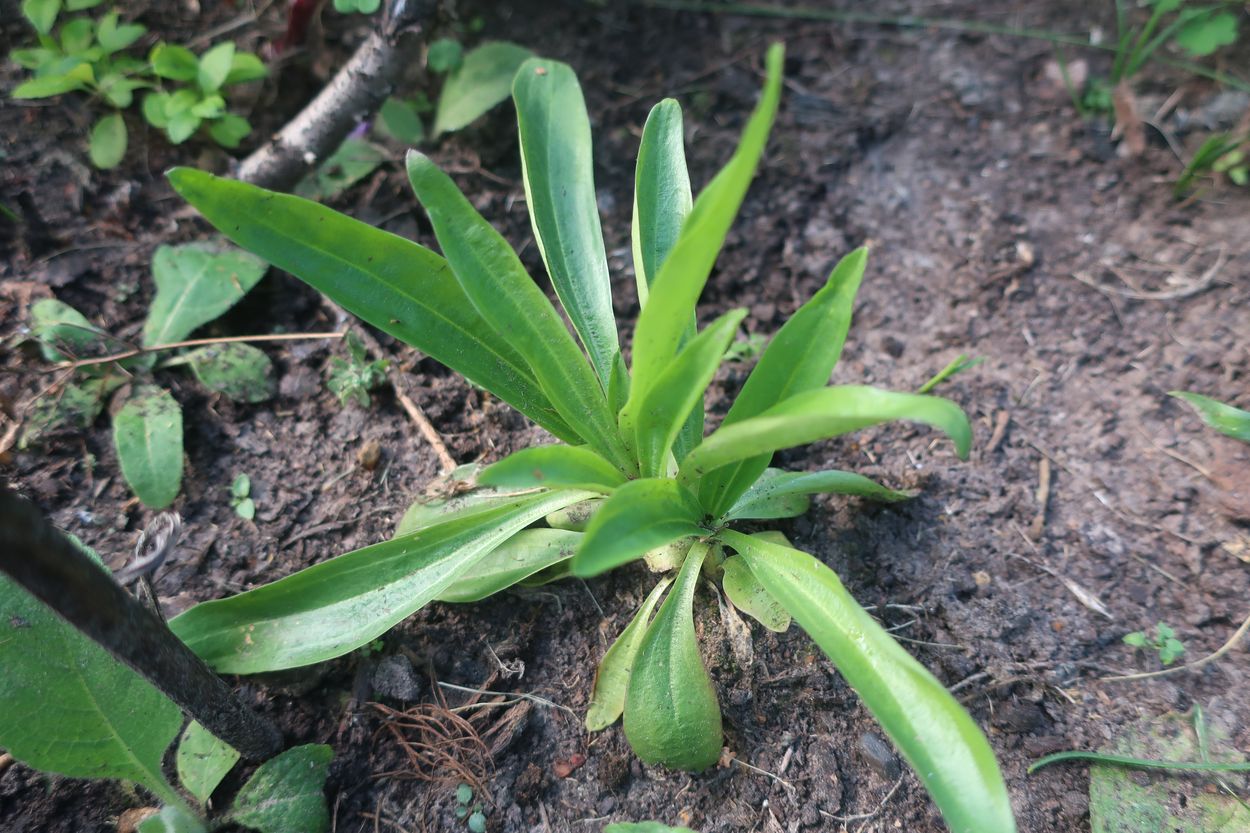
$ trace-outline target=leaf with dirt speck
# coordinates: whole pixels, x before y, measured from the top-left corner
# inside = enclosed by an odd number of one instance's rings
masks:
[[[195,376],[203,385],[236,401],[248,403],[258,403],[271,398],[276,390],[272,362],[263,351],[251,345],[237,342],[202,347],[185,354]]]
[[[115,447],[124,478],[141,501],[151,509],[161,509],[171,505],[180,490],[183,459],[182,413],[178,404],[167,391],[153,385],[141,385],[136,387],[113,421]]]
[[[310,744],[290,749],[263,764],[239,792],[230,815],[232,822],[267,833],[322,833],[328,830],[330,823],[323,789],[333,752],[328,745]]]
[[[192,243],[179,246],[161,246],[155,252],[152,263],[153,276],[157,289],[143,331],[143,346],[150,346],[181,341],[197,328],[221,316],[254,287],[268,268],[268,263],[254,255],[222,244],[204,243]]]

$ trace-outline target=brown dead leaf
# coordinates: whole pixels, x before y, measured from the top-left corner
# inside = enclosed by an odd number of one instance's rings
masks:
[[[1120,138],[1122,142],[1122,153],[1130,158],[1137,157],[1146,150],[1146,138],[1143,123],[1137,112],[1136,99],[1127,80],[1121,80],[1113,90],[1113,101],[1116,125],[1112,133],[1112,139]]]

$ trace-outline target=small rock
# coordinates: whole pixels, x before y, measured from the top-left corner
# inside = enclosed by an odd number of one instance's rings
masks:
[[[880,736],[872,733],[863,733],[860,739],[860,750],[863,758],[876,773],[888,781],[898,779],[900,772],[900,767],[898,761],[891,748]]]
[[[372,676],[372,686],[375,692],[385,697],[402,701],[415,701],[419,697],[421,689],[421,681],[410,660],[402,654],[394,654],[385,657],[380,661]]]
[[[379,442],[375,439],[370,439],[357,451],[357,460],[361,467],[367,471],[373,471],[377,466],[381,458],[381,447]]]

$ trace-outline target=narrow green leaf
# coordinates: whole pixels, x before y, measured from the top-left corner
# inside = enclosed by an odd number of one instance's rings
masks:
[[[73,91],[86,89],[86,82],[76,75],[57,74],[37,77],[24,82],[12,90],[11,97],[18,100],[47,98]]]
[[[913,498],[917,492],[892,490],[856,473],[834,470],[815,472],[788,472],[770,468],[744,493],[725,515],[725,520],[738,519],[760,519],[794,517],[788,510],[800,503],[805,505],[800,512],[806,510],[806,495],[821,493],[846,494],[883,502],[896,502]],[[800,499],[796,504],[794,498]]]
[[[636,445],[641,472],[645,476],[663,476],[669,474],[667,460],[673,444],[692,410],[703,402],[703,397],[737,328],[747,313],[746,309],[737,309],[724,314],[690,341],[658,378],[641,400],[635,417]]]
[[[224,343],[195,349],[184,355],[197,379],[209,389],[221,393],[236,401],[250,403],[262,402],[272,397],[276,391],[276,382],[271,361],[265,353],[257,347],[243,343]]]
[[[184,804],[162,774],[161,758],[181,728],[182,716],[177,706],[130,668],[118,662],[96,643],[80,633],[10,579],[0,573],[0,699],[0,746],[20,761],[36,769],[78,778],[116,778],[140,784],[165,801]]]
[[[132,44],[146,33],[146,27],[139,24],[119,24],[119,14],[114,11],[107,14],[101,19],[96,36],[98,42],[105,52],[110,54],[124,49]]]
[[[787,321],[769,343],[730,409],[722,425],[727,426],[755,416],[798,393],[824,387],[840,357],[851,322],[854,300],[865,271],[868,249],[860,248],[841,259],[832,271],[824,286]],[[709,473],[699,485],[700,499],[719,516],[755,481],[767,467],[772,455],[765,454]]]
[[[484,318],[498,331],[505,334],[530,367],[543,390],[563,418],[587,442],[625,472],[633,469],[617,434],[616,421],[609,412],[604,391],[553,306],[527,273],[510,245],[471,205],[452,180],[425,156],[413,150],[407,156],[408,175],[418,198],[426,209],[444,253],[462,287]]]
[[[524,359],[481,317],[452,274],[445,260],[422,246],[360,222],[308,200],[280,194],[181,167],[168,174],[174,189],[233,241],[296,276],[371,325],[421,350],[496,395],[562,440],[578,443],[578,434],[563,421],[538,386]]]
[[[629,679],[624,710],[624,731],[631,747],[642,761],[678,769],[700,771],[719,761],[722,748],[721,714],[713,686],[700,655],[694,628],[692,605],[703,561],[709,549],[708,545],[700,543],[692,547],[683,564],[672,590],[642,637]]]
[[[599,454],[586,447],[575,447],[563,445],[550,445],[523,449],[510,455],[485,469],[478,478],[482,485],[512,488],[575,488],[607,494],[626,482],[625,477]]]
[[[619,345],[611,298],[611,288],[593,177],[591,129],[581,89],[572,67],[557,61],[535,58],[526,61],[516,72],[512,90],[517,111],[519,140],[526,197],[535,237],[557,294],[588,353],[604,389],[608,387],[613,360]]]
[[[1169,395],[1180,399],[1191,405],[1205,423],[1219,432],[1235,439],[1250,443],[1250,412],[1236,408],[1213,398],[1194,393],[1181,391],[1171,391]]]
[[[1015,825],[1007,792],[990,746],[974,721],[939,681],[906,652],[848,593],[834,572],[807,553],[724,529],[718,537],[742,556],[759,582],[785,607],[837,667],[915,771],[938,806],[951,830],[961,833],[1012,833]]]
[[[440,93],[435,114],[433,131],[435,135],[459,130],[469,125],[508,97],[516,70],[533,54],[531,50],[510,42],[500,41],[482,44],[466,53],[460,66],[448,75]]]
[[[113,419],[114,444],[123,476],[127,483],[143,503],[151,509],[162,509],[172,504],[180,489],[183,461],[183,437],[182,412],[176,400],[164,389],[151,385],[139,385],[134,388],[126,402]]]
[[[287,750],[262,764],[240,791],[231,808],[229,819],[236,824],[265,833],[326,833],[330,828],[330,819],[324,792],[324,785],[333,755],[331,747],[319,744],[308,744]]]
[[[783,48],[775,44],[766,55],[767,78],[761,99],[745,128],[739,145],[731,159],[699,196],[684,224],[680,235],[654,278],[650,279],[650,301],[642,310],[637,323],[633,345],[633,377],[630,403],[625,410],[632,410],[673,358],[693,317],[696,303],[748,188],[764,148],[778,106],[782,76]]]
[[[435,598],[498,545],[544,515],[590,496],[582,491],[532,493],[491,509],[430,526],[417,532],[338,556],[266,585],[229,598],[197,605],[170,622],[172,630],[207,662],[222,673],[248,674],[306,665],[340,656],[373,640]]]
[[[571,565],[573,574],[580,577],[594,576],[642,556],[645,552],[684,537],[703,535],[705,531],[701,525],[704,515],[697,501],[689,491],[672,479],[641,479],[631,481],[620,487],[596,510],[589,523],[581,546]]]
[[[235,51],[233,56],[230,69],[222,86],[225,87],[260,79],[267,76],[267,68],[256,54]]]
[[[588,731],[599,731],[612,725],[623,713],[629,680],[638,650],[652,614],[664,591],[672,582],[672,578],[664,577],[652,589],[627,626],[609,648],[598,665],[584,725]]]
[[[179,780],[184,787],[203,804],[207,802],[212,793],[239,759],[241,755],[228,744],[216,737],[197,722],[191,721],[183,732],[176,753],[175,762]]]
[[[438,596],[437,601],[463,603],[478,601],[514,585],[541,571],[573,557],[582,533],[552,529],[526,529],[516,534],[485,556]]]
[[[742,556],[736,555],[726,559],[723,563],[722,587],[726,595],[736,608],[761,623],[765,628],[778,633],[786,632],[791,624],[792,617],[755,577]]]
[[[653,107],[644,126],[636,165],[632,228],[632,251],[640,308],[645,306],[650,284],[679,237],[684,222],[692,209],[692,192],[685,159],[683,121],[680,104],[675,99],[665,99]]]
[[[834,437],[887,421],[908,420],[925,423],[944,431],[954,441],[958,455],[965,459],[971,444],[971,427],[964,412],[955,404],[939,397],[889,391],[863,386],[835,386],[800,393],[747,420],[721,427],[690,453],[681,466],[681,482],[695,482],[707,472],[728,464],[778,450]]]
[[[935,388],[955,375],[978,365],[984,361],[984,357],[971,358],[965,354],[960,354],[936,374],[919,387],[916,392],[922,394],[931,392]]]
[[[235,44],[231,41],[225,41],[206,51],[198,60],[197,82],[201,90],[207,93],[212,93],[221,88],[231,70],[235,53]]]
[[[608,390],[608,400],[611,413],[618,414],[628,399],[630,387],[630,378],[628,369],[621,354],[618,352],[614,359],[612,372],[610,376]]]
[[[1203,762],[1156,760],[1104,753],[1083,751],[1066,751],[1051,754],[1039,759],[1029,766],[1027,772],[1031,774],[1041,768],[1057,763],[1076,760],[1134,768],[1205,772],[1250,772],[1250,762]]]
[[[144,347],[181,341],[197,328],[221,316],[258,283],[269,266],[265,261],[247,252],[219,244],[198,242],[174,246],[162,245],[156,251],[151,262],[156,291],[143,330]]]

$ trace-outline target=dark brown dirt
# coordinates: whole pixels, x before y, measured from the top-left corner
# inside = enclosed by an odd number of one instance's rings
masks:
[[[889,509],[827,498],[784,529],[796,544],[818,555],[969,705],[999,754],[1023,832],[1088,830],[1087,773],[1071,765],[1025,775],[1027,763],[1052,750],[1102,747],[1125,723],[1199,703],[1240,728],[1234,745],[1250,751],[1245,648],[1199,671],[1132,683],[1100,682],[1104,675],[1157,667],[1119,641],[1123,633],[1171,622],[1195,659],[1218,648],[1250,610],[1250,508],[1245,502],[1250,450],[1207,430],[1166,391],[1185,388],[1248,404],[1250,223],[1245,195],[1224,190],[1182,206],[1169,193],[1179,166],[1161,142],[1133,161],[1118,158],[1104,131],[1083,125],[1042,73],[1053,52],[1038,42],[947,32],[737,18],[576,3],[490,7],[486,29],[575,65],[594,119],[601,210],[623,321],[636,314],[628,248],[633,153],[649,104],[673,94],[687,107],[687,148],[697,187],[727,158],[760,85],[760,58],[770,40],[787,41],[787,89],[768,155],[704,298],[703,318],[746,305],[749,331],[771,335],[849,249],[870,240],[874,251],[838,380],[913,389],[961,352],[987,359],[944,389],[977,423],[977,450],[962,464],[930,433],[900,425],[781,454],[786,468],[850,467],[924,494]],[[512,713],[482,795],[490,831],[597,831],[605,821],[655,818],[705,831],[944,830],[914,775],[898,783],[866,734],[879,732],[861,703],[801,632],[756,633],[754,665],[717,664],[728,748],[744,764],[693,776],[644,767],[631,756],[618,727],[589,737],[580,726],[596,662],[647,589],[640,567],[594,581],[562,583],[465,606],[433,605],[386,636],[384,652],[411,654],[424,676],[454,685],[531,693],[558,704]],[[433,454],[387,390],[367,410],[338,404],[320,382],[333,345],[305,342],[267,350],[282,371],[279,397],[251,407],[211,397],[178,370],[158,373],[186,410],[185,545],[156,587],[175,609],[269,581],[329,556],[380,540],[439,470]],[[142,153],[111,174],[83,168],[86,109],[69,101],[0,108],[5,163],[0,200],[24,217],[20,226],[3,225],[5,337],[21,331],[29,298],[55,294],[123,336],[139,330],[152,289],[146,266],[155,245],[205,233],[158,178],[168,163],[220,165],[221,156],[146,136]],[[390,776],[405,760],[375,711],[357,704],[372,658],[355,656],[279,680],[240,682],[246,696],[281,723],[290,742],[330,742],[336,753],[328,791],[337,830],[460,830],[450,786]],[[10,457],[4,476],[116,565],[147,518],[121,483],[105,417],[89,430]],[[392,346],[419,401],[459,462],[491,459],[540,439],[539,432],[428,360],[412,360]],[[501,113],[434,150],[538,274],[508,114]],[[143,800],[117,787],[46,779],[16,764],[0,775],[0,830],[108,831],[119,812]],[[321,331],[337,324],[311,291],[274,273],[211,332]],[[432,239],[395,164],[340,198],[338,207],[426,243]],[[954,4],[941,14],[1062,30],[1092,25],[1088,4]],[[50,380],[33,357],[12,350],[3,358],[5,407],[20,407]],[[235,12],[207,8],[203,15],[144,12],[150,27],[172,38],[228,20]],[[1163,76],[1142,86],[1163,96],[1183,84],[1183,107],[1197,112],[1214,94],[1207,84]],[[227,487],[237,472],[250,473],[259,514],[252,524],[233,515]],[[721,414],[748,368],[730,365],[712,386],[710,413]],[[276,129],[289,98],[257,93],[261,126]],[[284,91],[316,86],[306,60],[283,71]],[[273,14],[241,31],[248,47],[280,28]],[[701,621],[710,655],[729,658],[711,616]],[[382,463],[365,471],[356,453],[376,440]],[[893,11],[936,14],[928,5],[897,3]],[[1049,467],[1048,497],[1037,497],[1042,468]],[[443,689],[450,706],[468,695]],[[520,659],[521,677],[501,674]]]

